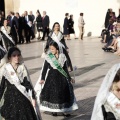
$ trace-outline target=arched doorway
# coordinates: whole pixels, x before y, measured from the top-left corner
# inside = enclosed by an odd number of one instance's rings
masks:
[[[5,13],[5,5],[4,0],[0,0],[0,11],[4,11]]]

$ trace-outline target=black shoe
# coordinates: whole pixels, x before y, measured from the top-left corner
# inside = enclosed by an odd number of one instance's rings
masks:
[[[110,48],[107,48],[108,51],[109,49],[109,51],[114,49]]]
[[[33,35],[31,39],[34,39],[36,37],[34,36]]]
[[[68,114],[64,114],[64,113],[62,114],[66,117],[70,117],[72,115]]]
[[[22,43],[20,42],[18,43],[16,43],[20,45]]]
[[[40,37],[38,38],[36,39],[39,40],[42,38]]]
[[[105,51],[103,52],[109,52],[108,48],[101,48]]]
[[[105,51],[107,49],[103,47],[102,49]]]
[[[23,40],[21,44],[24,44],[24,42]]]
[[[52,112],[52,116],[57,116],[57,113],[56,112]]]

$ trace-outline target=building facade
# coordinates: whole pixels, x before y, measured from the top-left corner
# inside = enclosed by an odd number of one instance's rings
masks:
[[[29,12],[31,9],[35,15],[38,8],[39,9],[41,13],[45,10],[50,17],[50,26],[51,28],[54,22],[59,22],[61,26],[61,29],[62,31],[64,18],[66,12],[67,12],[74,15],[74,19],[75,23],[74,28],[75,26],[76,35],[78,36],[79,33],[78,24],[79,13],[82,12],[84,13],[85,27],[85,35],[87,36],[89,33],[93,35],[91,36],[99,36],[101,31],[104,27],[104,22],[106,13],[108,8],[112,8],[113,10],[116,14],[117,17],[118,15],[118,10],[120,6],[120,0],[4,0],[5,4],[5,10],[6,16],[9,12],[10,11],[18,12],[21,14],[26,10]]]

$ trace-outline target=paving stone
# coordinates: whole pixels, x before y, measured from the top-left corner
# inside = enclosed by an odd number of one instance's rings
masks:
[[[73,65],[77,67],[77,71],[76,69],[75,74],[76,83],[72,86],[74,86],[74,90],[77,101],[79,108],[77,111],[73,112],[69,118],[65,118],[64,116],[59,115],[58,117],[54,117],[48,114],[41,112],[43,120],[90,120],[91,115],[96,95],[105,75],[106,75],[107,71],[115,64],[120,62],[120,57],[115,55],[112,53],[105,52],[101,49],[104,44],[100,43],[100,38],[95,37],[89,38],[86,37],[83,41],[77,40],[66,41],[67,44],[69,48],[69,52]],[[26,65],[29,71],[31,79],[34,85],[36,85],[35,84],[39,77],[40,71],[42,67],[44,59],[41,58],[41,57],[43,50],[43,46],[42,48],[44,42],[46,41],[42,42],[35,40],[30,43],[31,44],[25,44],[17,46],[22,50],[22,54]],[[70,72],[71,76],[74,77],[74,72]]]

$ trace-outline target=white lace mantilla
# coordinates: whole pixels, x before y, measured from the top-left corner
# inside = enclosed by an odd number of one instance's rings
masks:
[[[111,92],[110,92],[104,105],[107,112],[111,112],[115,115],[116,119],[119,119],[120,120],[120,108],[116,108],[116,104],[120,104],[120,100]]]
[[[102,107],[101,106],[105,104],[106,101],[109,94],[109,91],[113,82],[114,78],[116,74],[120,68],[120,64],[115,64],[108,72],[105,77],[101,86],[98,92],[95,102],[92,114],[91,120],[104,120],[102,111]]]
[[[66,56],[62,53],[58,55],[60,56],[59,57],[58,60],[59,64],[63,67],[66,60]],[[47,55],[46,54],[45,60],[55,69],[57,69],[50,57]],[[55,59],[54,57],[53,59]]]
[[[11,84],[15,85],[18,90],[27,98],[30,100],[32,96],[32,92],[30,89],[29,92],[27,92],[25,87],[20,84],[22,83],[25,76],[28,78],[26,69],[24,65],[22,64],[21,66],[20,64],[17,70],[17,73],[15,72],[10,63],[8,63],[6,64],[1,68],[0,73],[1,71],[0,76],[0,78],[1,80],[3,75]],[[30,83],[29,79],[28,80]]]

